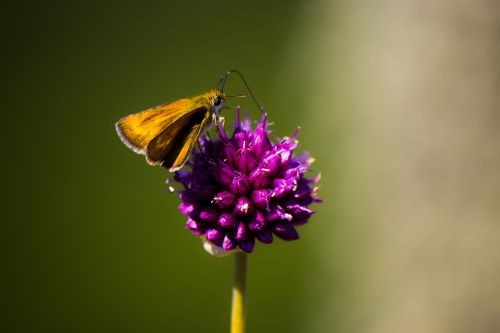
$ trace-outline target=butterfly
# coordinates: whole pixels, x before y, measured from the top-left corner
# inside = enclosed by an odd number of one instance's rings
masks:
[[[121,118],[115,125],[119,137],[126,146],[138,154],[145,155],[147,163],[151,165],[160,165],[172,172],[179,170],[184,165],[200,136],[209,126],[214,118],[218,121],[220,112],[224,107],[224,102],[226,98],[223,88],[227,78],[232,73],[237,73],[242,79],[254,101],[258,104],[241,73],[235,70],[230,70],[222,76],[217,89],[210,90],[199,95],[150,108],[144,111]]]
[[[116,123],[116,129],[119,136],[125,145],[137,153],[145,155],[148,164],[164,166],[172,172],[181,168],[184,164],[203,131],[211,124],[213,115],[217,115],[224,105],[225,95],[221,90],[212,90],[193,97],[181,99],[174,102],[153,107],[144,111],[124,117]]]

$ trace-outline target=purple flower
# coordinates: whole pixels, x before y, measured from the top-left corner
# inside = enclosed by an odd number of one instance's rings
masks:
[[[177,171],[174,176],[175,180],[183,185],[184,189],[179,191],[182,202],[178,208],[188,219],[186,227],[205,240],[205,247],[218,254],[240,249],[248,253],[253,251],[256,239],[263,243],[270,244],[273,240],[273,235],[285,240],[294,240],[300,238],[295,227],[306,223],[314,212],[307,207],[312,203],[321,201],[316,196],[316,183],[319,179],[319,175],[311,179],[304,177],[313,161],[306,152],[295,158],[293,152],[299,145],[296,139],[298,130],[290,137],[274,143],[270,140],[265,115],[253,131],[248,116],[241,122],[239,108],[232,138],[227,135],[223,126],[217,126],[218,139],[212,140],[207,136],[200,137],[200,150],[194,152],[188,164],[192,171]]]

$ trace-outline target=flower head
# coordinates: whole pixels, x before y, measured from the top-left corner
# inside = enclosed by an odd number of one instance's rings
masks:
[[[294,240],[300,238],[294,227],[306,223],[314,212],[307,207],[312,203],[321,201],[315,195],[317,189],[314,185],[319,179],[319,175],[309,180],[304,176],[313,160],[306,152],[295,158],[293,154],[299,143],[295,140],[298,130],[292,136],[274,143],[270,140],[265,114],[253,131],[248,116],[240,122],[239,110],[232,137],[227,136],[223,125],[217,127],[218,139],[212,140],[207,136],[200,137],[200,150],[193,153],[189,163],[191,171],[176,171],[174,179],[183,185],[184,189],[179,191],[182,202],[178,208],[188,219],[186,227],[206,241],[205,248],[217,254],[239,249],[249,253],[253,251],[256,239],[263,243],[270,244],[275,236],[285,240]]]

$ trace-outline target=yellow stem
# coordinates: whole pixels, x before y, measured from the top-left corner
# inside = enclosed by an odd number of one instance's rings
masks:
[[[247,262],[247,253],[236,252],[234,256],[234,272],[232,294],[232,302],[231,325],[231,333],[244,333],[245,329],[246,315],[246,284]]]

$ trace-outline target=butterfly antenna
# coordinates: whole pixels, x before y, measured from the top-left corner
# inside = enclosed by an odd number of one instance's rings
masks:
[[[218,89],[222,91],[224,87],[228,77],[233,73],[236,73],[240,78],[246,87],[248,91],[250,96],[253,100],[261,112],[261,113],[265,114],[262,107],[258,102],[255,97],[252,91],[247,82],[241,73],[237,70],[232,69],[227,72],[221,76],[220,81],[219,79]]]

